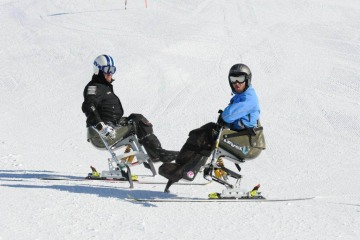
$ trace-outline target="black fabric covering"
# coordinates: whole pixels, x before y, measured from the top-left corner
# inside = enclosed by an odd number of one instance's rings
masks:
[[[195,177],[201,167],[205,164],[206,160],[210,155],[213,149],[216,138],[216,127],[215,123],[208,123],[197,129],[191,131],[188,138],[186,142],[182,148],[174,163],[164,163],[159,169],[159,174],[172,181],[175,182],[179,181],[182,178],[192,181]]]
[[[153,125],[141,114],[132,113],[128,118],[128,121],[132,121],[135,123],[136,129],[136,133],[140,141],[145,137],[150,134],[153,134]]]
[[[133,121],[135,124],[136,133],[139,139],[139,142],[143,145],[153,162],[161,161],[162,162],[169,162],[175,160],[179,152],[177,151],[171,151],[163,149],[159,140],[155,134],[154,136],[153,129],[153,125],[141,114],[132,114],[128,117],[128,121]]]

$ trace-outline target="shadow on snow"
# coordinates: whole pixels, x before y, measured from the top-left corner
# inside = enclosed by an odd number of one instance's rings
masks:
[[[22,181],[25,179],[36,179],[53,177],[55,176],[61,178],[77,179],[81,179],[81,177],[78,177],[66,175],[58,175],[57,172],[52,171],[38,170],[0,170],[0,180],[13,181]]]
[[[111,186],[105,186],[97,184],[93,184],[93,182],[87,182],[85,186],[83,183],[85,182],[68,182],[64,185],[65,184],[58,184],[50,185],[48,181],[41,181],[40,178],[53,177],[56,172],[46,171],[28,171],[24,170],[22,171],[4,170],[0,170],[0,181],[8,181],[21,182],[25,180],[33,179],[40,180],[36,183],[45,183],[41,185],[19,184],[0,184],[0,186],[5,187],[15,188],[34,189],[49,189],[79,194],[87,194],[96,195],[100,197],[107,198],[116,198],[124,200],[131,198],[171,198],[176,197],[176,195],[157,191],[144,190],[130,189],[128,185],[124,186],[118,186],[125,183],[120,183],[113,187]],[[154,204],[142,202],[138,202],[129,200],[128,201],[135,204],[139,204],[146,207],[155,206]],[[58,177],[70,178],[77,179],[81,179],[78,177],[63,175],[55,175]]]

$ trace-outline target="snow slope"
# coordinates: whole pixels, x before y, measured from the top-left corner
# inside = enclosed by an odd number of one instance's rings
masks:
[[[359,152],[360,138],[360,2],[356,0],[271,0],[190,0],[177,1],[149,0],[147,9],[142,1],[128,1],[127,11],[123,1],[101,0],[0,0],[0,73],[0,125],[0,239],[212,239],[359,239],[360,235]],[[163,192],[164,185],[137,185],[131,190],[126,183],[42,181],[37,178],[51,175],[84,177],[93,165],[102,171],[107,168],[107,152],[94,149],[86,140],[85,117],[81,111],[83,86],[91,79],[93,58],[103,53],[111,54],[117,62],[118,71],[115,75],[114,89],[122,101],[126,115],[135,112],[144,114],[154,125],[155,131],[165,148],[180,149],[191,130],[217,118],[217,110],[226,107],[231,96],[227,78],[229,68],[235,63],[244,62],[253,70],[253,84],[259,97],[262,109],[261,122],[265,129],[267,148],[256,160],[243,164],[243,188],[249,188],[261,182],[263,195],[269,198],[317,196],[314,200],[288,203],[172,203],[136,204],[123,200],[129,194],[138,197],[167,197]],[[171,196],[206,197],[209,192],[223,190],[219,184],[212,183],[205,186],[173,186]],[[135,167],[133,172],[143,176],[150,174],[144,167]],[[155,181],[166,181],[160,176],[156,176]],[[203,182],[202,176],[198,176],[195,182]]]

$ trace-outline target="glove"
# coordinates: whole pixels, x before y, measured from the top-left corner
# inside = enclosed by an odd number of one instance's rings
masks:
[[[105,137],[110,137],[111,139],[115,139],[116,135],[116,132],[115,131],[111,126],[105,125],[105,127],[103,127],[103,129],[99,132]]]
[[[106,138],[106,137],[110,137],[111,139],[115,139],[116,135],[116,133],[114,129],[110,126],[107,125],[102,122],[101,122],[97,124],[96,127],[99,131],[102,136]]]
[[[119,121],[118,125],[123,126],[125,126],[129,124],[129,121],[127,117],[122,117]]]
[[[221,114],[220,114],[217,121],[217,124],[222,127],[226,126],[227,124],[223,119]]]

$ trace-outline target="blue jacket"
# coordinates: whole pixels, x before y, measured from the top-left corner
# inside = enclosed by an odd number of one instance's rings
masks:
[[[228,124],[231,129],[241,129],[246,128],[257,127],[257,122],[259,118],[260,112],[260,108],[257,95],[253,87],[249,86],[247,90],[239,94],[235,93],[235,94],[230,101],[230,103],[224,110],[222,114],[223,120]]]

